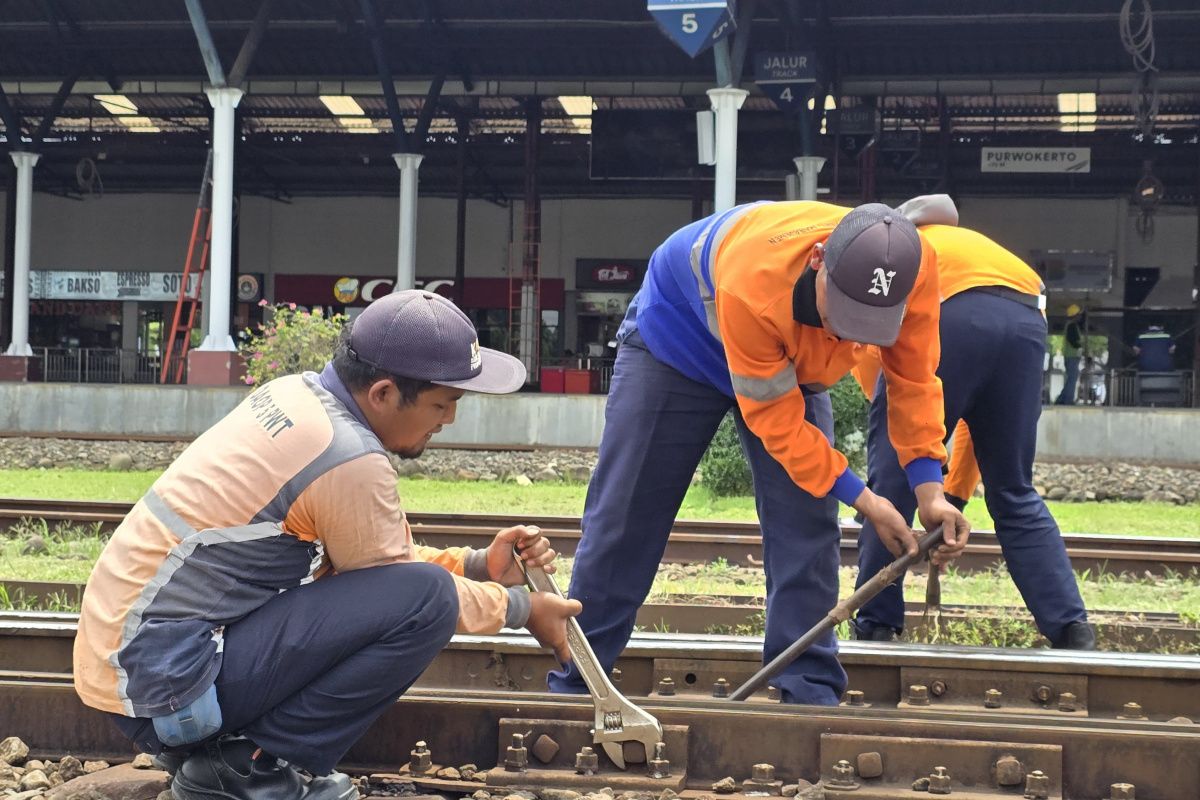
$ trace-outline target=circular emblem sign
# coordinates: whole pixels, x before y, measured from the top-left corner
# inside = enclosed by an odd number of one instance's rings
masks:
[[[340,303],[349,303],[353,302],[357,299],[359,291],[359,281],[357,278],[343,277],[335,281],[333,293],[336,300]]]

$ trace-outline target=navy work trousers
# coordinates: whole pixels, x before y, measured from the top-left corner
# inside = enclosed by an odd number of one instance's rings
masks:
[[[402,563],[336,574],[282,593],[225,630],[223,661],[216,683],[224,723],[220,734],[243,734],[267,752],[319,775],[327,774],[375,720],[415,681],[453,636],[458,616],[458,598],[452,575],[438,564]],[[163,749],[149,719],[113,716],[115,724],[142,750],[156,754]]]
[[[627,335],[618,352],[606,408],[605,427],[595,474],[589,486],[582,523],[583,535],[574,560],[569,596],[581,601],[584,609],[578,619],[605,671],[610,670],[632,633],[637,612],[652,586],[674,521],[697,466],[724,415],[734,406],[732,397],[689,378],[653,357],[636,332]],[[736,426],[751,467],[763,538],[767,589],[765,660],[770,660],[821,619],[837,600],[839,553],[837,502],[831,497],[818,499],[800,489],[738,416]],[[787,702],[835,705],[845,687],[845,674],[836,657],[836,640],[830,633],[774,680]],[[832,439],[832,406],[824,392],[807,396],[806,418]],[[555,692],[581,693],[587,690],[574,665],[550,675],[549,686]]]
[[[942,353],[938,374],[943,383],[946,429],[952,432],[960,419],[967,420],[986,492],[985,500],[1009,571],[1042,633],[1054,643],[1068,623],[1086,620],[1086,613],[1057,524],[1031,484],[1038,421],[1041,411],[1041,386],[1046,330],[1045,321],[1038,311],[1012,300],[979,291],[966,291],[942,303],[940,329]],[[881,376],[869,414],[868,447],[868,486],[890,501],[911,524],[917,503],[888,435],[886,386]],[[897,581],[861,608],[857,618],[861,630],[886,625],[900,632],[904,625],[903,585]],[[859,534],[859,586],[894,559],[867,521]]]

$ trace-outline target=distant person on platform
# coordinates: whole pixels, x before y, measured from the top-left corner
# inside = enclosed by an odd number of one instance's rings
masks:
[[[584,603],[580,621],[605,671],[611,668],[630,637],[637,611],[651,587],[676,515],[699,462],[723,417],[732,409],[742,445],[751,466],[764,545],[767,597],[765,660],[773,658],[817,622],[838,602],[839,499],[872,520],[892,553],[915,552],[917,539],[891,503],[870,491],[833,446],[832,408],[826,389],[848,373],[872,343],[882,347],[883,370],[895,386],[892,435],[927,530],[946,525],[945,559],[962,551],[969,529],[965,518],[942,496],[942,467],[945,457],[941,386],[935,374],[939,354],[937,270],[912,221],[878,202],[852,209],[819,202],[753,202],[704,218],[675,232],[653,253],[643,285],[630,305],[621,328],[598,463],[588,491],[569,595]],[[831,632],[775,679],[785,702],[836,705],[847,678],[836,657],[836,640]],[[550,674],[549,685],[556,692],[583,693],[586,687],[576,667]]]
[[[1073,405],[1075,402],[1083,342],[1084,315],[1080,306],[1072,303],[1067,310],[1068,319],[1064,330],[1063,343],[1063,351],[1065,372],[1063,388],[1055,402],[1056,405]]]
[[[1137,359],[1137,367],[1140,372],[1169,372],[1175,368],[1174,357],[1176,346],[1171,336],[1161,325],[1152,324],[1138,336],[1136,344],[1133,349]]]
[[[960,509],[973,494],[981,473],[986,490],[985,499],[1008,570],[1040,630],[1055,648],[1093,650],[1095,639],[1058,526],[1033,485],[1033,466],[1041,404],[1042,370],[1046,348],[1045,294],[1038,274],[1014,254],[981,233],[954,225],[932,224],[919,228],[925,242],[934,252],[942,301],[940,319],[941,353],[938,375],[943,385],[946,427],[954,430],[950,472],[945,485],[947,500],[957,494]],[[917,504],[888,435],[893,385],[865,359],[855,373],[873,401],[868,415],[868,486],[911,520]],[[896,581],[862,607],[853,623],[856,639],[881,641],[895,640],[904,628],[903,580]],[[892,560],[870,520],[865,520],[859,537],[857,586],[862,585]],[[940,196],[915,198],[898,209],[927,219],[940,204]],[[940,218],[957,223],[957,214],[950,208]]]
[[[513,555],[515,546],[524,562],[553,569],[554,550],[536,528],[519,526],[500,531],[486,550],[416,546],[397,494],[397,477],[387,454],[415,459],[444,425],[454,422],[457,402],[467,392],[515,392],[526,381],[523,365],[511,356],[480,348],[473,324],[449,301],[427,291],[401,291],[376,301],[345,329],[332,360],[321,372],[283,377],[263,385],[186,449],[134,507],[106,545],[85,589],[74,653],[74,683],[84,703],[108,713],[121,732],[175,773],[171,791],[180,800],[350,800],[358,795],[346,775],[332,771],[344,754],[430,664],[455,631],[481,633],[523,627],[566,660],[565,620],[579,611],[579,602],[544,593],[528,594]]]

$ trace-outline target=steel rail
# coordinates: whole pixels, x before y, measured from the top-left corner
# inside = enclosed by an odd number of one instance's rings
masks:
[[[1192,538],[1128,537],[1093,534],[1063,534],[1074,569],[1159,575],[1200,570],[1200,540]],[[434,547],[466,546],[485,547],[499,529],[518,523],[538,525],[550,536],[560,554],[573,555],[581,535],[578,517],[531,515],[484,515],[420,512],[407,515],[415,538]],[[664,560],[668,563],[706,563],[721,558],[731,564],[746,566],[762,564],[762,545],[757,522],[679,520],[673,529]],[[99,524],[106,531],[116,527],[132,507],[130,503],[46,500],[0,499],[0,528],[10,527],[22,518],[44,519],[49,523]],[[962,572],[990,569],[1003,562],[1001,549],[993,532],[975,531],[964,555],[954,564]],[[842,522],[841,564],[852,565],[857,563],[857,538],[860,526],[851,522]]]

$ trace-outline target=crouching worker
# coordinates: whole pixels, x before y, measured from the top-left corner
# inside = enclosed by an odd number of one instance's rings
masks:
[[[322,372],[284,377],[264,385],[187,448],[133,508],[106,546],[87,584],[74,652],[75,687],[86,704],[107,712],[133,744],[176,769],[172,790],[178,800],[352,800],[358,793],[334,766],[363,733],[422,673],[455,632],[484,633],[522,626],[565,661],[565,620],[580,610],[579,602],[525,591],[513,546],[526,563],[553,568],[554,551],[536,528],[520,526],[499,532],[487,550],[415,546],[399,500],[388,453],[415,459],[443,426],[454,422],[457,401],[467,392],[508,393],[523,385],[526,371],[515,358],[479,347],[473,324],[449,301],[428,292],[406,290],[376,301],[344,332],[332,361]],[[306,782],[297,767],[316,777]]]

